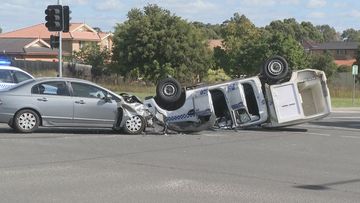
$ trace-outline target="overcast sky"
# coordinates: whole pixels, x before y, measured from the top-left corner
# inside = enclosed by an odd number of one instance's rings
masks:
[[[127,13],[132,8],[142,8],[148,4],[156,4],[168,10],[172,13],[189,21],[199,21],[205,23],[219,24],[230,18],[237,12],[246,16],[258,27],[267,25],[274,20],[281,20],[285,18],[295,18],[298,22],[305,21],[309,21],[316,25],[327,24],[334,28],[338,31],[342,31],[348,28],[360,29],[360,0],[256,0],[152,0],[145,1],[143,0],[60,0],[61,4],[70,6],[72,22],[84,22],[93,27],[99,27],[104,31],[113,31],[116,23],[125,22]],[[21,28],[45,22],[44,18],[45,16],[44,11],[48,4],[57,4],[58,0],[1,0],[0,13],[0,28],[5,32],[12,31]]]

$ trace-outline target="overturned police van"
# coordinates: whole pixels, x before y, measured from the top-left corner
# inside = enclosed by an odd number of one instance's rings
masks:
[[[180,132],[194,132],[212,128],[221,128],[228,129],[245,128],[253,126],[270,127],[280,127],[298,124],[322,118],[330,114],[331,110],[330,94],[328,89],[326,76],[323,71],[311,69],[292,71],[283,57],[275,56],[266,61],[259,74],[253,77],[242,79],[237,79],[213,85],[201,85],[189,87],[181,87],[180,83],[175,79],[171,77],[163,78],[157,85],[155,97],[147,97],[144,102],[156,121],[164,126],[164,130],[168,129]]]

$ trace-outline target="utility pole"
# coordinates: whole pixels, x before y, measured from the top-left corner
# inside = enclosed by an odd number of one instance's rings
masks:
[[[58,32],[59,40],[59,50],[58,48],[59,52],[58,54],[59,66],[59,77],[62,77],[62,30]],[[58,0],[58,3],[57,4],[62,6],[62,5],[60,1],[62,0]],[[62,15],[63,16],[64,16],[63,13],[63,9],[61,9]]]

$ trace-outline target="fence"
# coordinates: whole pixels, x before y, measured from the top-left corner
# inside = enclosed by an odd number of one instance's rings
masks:
[[[334,97],[346,97],[351,98],[353,93],[354,85],[354,78],[351,72],[342,72],[340,73],[336,73],[328,82],[329,87],[331,92],[331,96]],[[358,81],[355,86],[356,97],[358,98],[360,94],[360,86],[359,81]]]
[[[40,61],[15,60],[12,60],[12,65],[20,68],[32,74],[37,76],[38,75],[43,76],[42,73],[45,73],[46,76],[57,76],[58,74],[58,62]],[[89,65],[80,64],[74,63],[64,62],[63,65],[63,74],[64,76],[73,77],[80,77],[84,79],[91,79],[91,66]]]

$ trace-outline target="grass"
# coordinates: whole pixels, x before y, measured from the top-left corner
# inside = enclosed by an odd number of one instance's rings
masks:
[[[140,99],[144,100],[145,97],[150,96],[155,96],[155,87],[153,86],[143,86],[127,84],[115,85],[108,85],[104,84],[106,85],[100,85],[103,86],[110,90],[119,94],[122,93],[127,93],[129,94],[138,96]]]
[[[360,107],[360,93],[357,88],[355,93],[354,104],[352,99],[353,95],[353,89],[349,87],[337,87],[333,85],[329,85],[329,87],[331,98],[332,107]]]
[[[353,105],[352,98],[342,98],[334,97],[336,98],[331,98],[332,107],[360,107],[360,99],[359,97],[355,98],[354,103]]]

